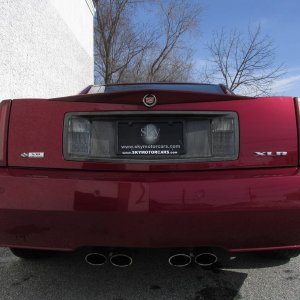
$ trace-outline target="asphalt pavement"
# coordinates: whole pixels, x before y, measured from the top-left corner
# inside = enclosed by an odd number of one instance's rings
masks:
[[[51,258],[33,261],[28,261],[16,258],[8,249],[0,248],[0,300],[16,299],[27,300],[95,299],[100,300],[163,299],[198,300],[207,299],[211,300],[256,299],[280,300],[287,299],[300,299],[300,258],[295,258],[288,260],[263,257],[248,253],[239,255],[222,268],[217,268],[210,270],[206,270],[194,265],[184,268],[177,268],[169,266],[167,262],[168,254],[167,250],[141,250],[134,255],[134,262],[132,266],[124,269],[115,267],[108,263],[101,267],[90,266],[84,262],[84,251],[79,251],[72,253],[63,253]]]

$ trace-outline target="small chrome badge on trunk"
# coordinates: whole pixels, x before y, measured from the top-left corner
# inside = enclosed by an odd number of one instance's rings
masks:
[[[268,157],[283,156],[287,156],[288,154],[288,152],[284,151],[278,151],[274,152],[254,152],[255,156],[262,157]]]
[[[149,108],[150,108],[156,105],[157,101],[157,99],[155,95],[153,94],[148,94],[144,96],[143,101],[144,105]]]
[[[30,152],[26,153],[22,153],[20,156],[23,158],[44,158],[44,152]]]

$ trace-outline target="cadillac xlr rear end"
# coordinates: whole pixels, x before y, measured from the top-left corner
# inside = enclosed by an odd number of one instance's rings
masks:
[[[83,247],[201,249],[222,249],[229,252],[271,250],[294,250],[300,248],[300,199],[298,98],[288,97],[264,97],[256,98],[234,95],[223,86],[200,84],[151,84],[92,86],[79,95],[53,99],[4,100],[0,106],[0,246],[9,247],[19,254],[23,251],[54,250],[70,251]]]

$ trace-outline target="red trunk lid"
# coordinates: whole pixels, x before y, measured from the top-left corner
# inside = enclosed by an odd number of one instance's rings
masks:
[[[196,101],[196,93],[171,93],[161,92],[157,105],[150,109],[145,107],[141,101],[144,91],[138,91],[133,94],[125,93],[114,93],[114,95],[85,95],[49,100],[13,100],[11,110],[8,140],[8,165],[12,167],[24,167],[70,169],[140,171],[172,171],[218,169],[225,169],[296,166],[298,162],[298,144],[296,114],[293,99],[288,97],[249,98],[230,95],[220,95],[204,94]],[[222,161],[199,161],[195,162],[179,161],[157,162],[153,163],[123,161],[113,162],[94,162],[65,160],[63,149],[63,136],[64,122],[66,114],[72,112],[121,112],[121,111],[150,113],[151,112],[173,112],[180,114],[185,111],[212,112],[234,112],[238,115],[239,135],[239,147],[237,159]],[[26,157],[25,153],[44,153],[43,157]],[[281,155],[284,151],[285,155]]]

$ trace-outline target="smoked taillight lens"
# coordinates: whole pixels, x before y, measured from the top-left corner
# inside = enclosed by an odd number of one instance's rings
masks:
[[[6,166],[7,162],[6,152],[7,146],[8,125],[10,107],[11,103],[10,99],[5,101],[0,102],[0,166]]]
[[[81,156],[88,157],[90,153],[91,139],[91,124],[89,120],[85,118],[78,117],[74,117],[69,119],[68,130],[68,154],[77,156]]]
[[[211,130],[212,140],[212,151],[213,155],[222,157],[227,156],[234,155],[235,151],[235,129],[234,120],[233,118],[221,117],[217,117],[212,120]]]

